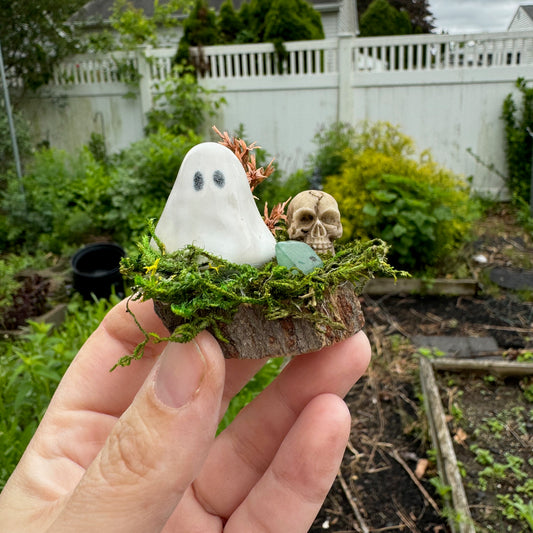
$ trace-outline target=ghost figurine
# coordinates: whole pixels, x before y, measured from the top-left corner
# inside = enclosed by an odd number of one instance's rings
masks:
[[[231,150],[217,143],[206,142],[195,146],[189,151],[184,159],[155,231],[156,236],[162,241],[169,253],[192,244],[234,263],[247,264],[259,267],[274,258],[276,242],[273,235],[263,221],[257,208],[241,163]]]

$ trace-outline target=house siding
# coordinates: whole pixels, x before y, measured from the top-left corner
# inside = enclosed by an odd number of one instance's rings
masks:
[[[529,14],[524,8],[525,7],[520,6],[514,16],[507,30],[511,32],[520,31],[528,31],[533,30],[533,21]],[[533,8],[533,6],[526,6],[529,8]]]

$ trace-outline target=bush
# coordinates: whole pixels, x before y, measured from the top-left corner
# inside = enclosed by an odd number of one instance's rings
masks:
[[[321,179],[340,174],[342,166],[346,159],[346,150],[353,147],[352,145],[356,136],[355,129],[347,123],[337,122],[329,128],[319,131],[314,138],[314,143],[317,147],[317,151],[310,157],[310,166],[313,170]]]
[[[91,151],[85,147],[72,156],[58,149],[49,149],[38,151],[24,178],[26,193],[25,203],[18,190],[16,180],[11,179],[0,201],[6,216],[0,217],[0,237],[3,241],[4,249],[37,248],[59,254],[67,252],[90,239],[107,237],[123,243],[134,242],[139,235],[145,231],[147,218],[158,217],[186,152],[201,140],[193,134],[176,136],[162,130],[134,144],[112,159],[97,160]]]
[[[391,260],[399,266],[419,271],[438,264],[463,242],[473,217],[467,185],[459,177],[437,165],[426,150],[416,159],[414,144],[410,138],[388,123],[377,123],[373,125],[364,124],[354,131],[354,136],[342,154],[343,163],[339,174],[328,177],[323,188],[337,199],[342,216],[344,230],[343,241],[359,238],[384,238],[391,246]]]
[[[167,78],[162,82],[158,82],[155,87],[158,92],[154,98],[154,107],[147,114],[148,124],[146,128],[146,133],[157,133],[161,128],[176,136],[180,135],[199,134],[201,129],[207,118],[215,116],[217,111],[226,101],[222,98],[215,100],[210,99],[212,92],[204,88],[198,83],[192,67],[180,65],[174,67],[172,75]]]
[[[528,88],[524,79],[518,78],[516,85],[522,96],[522,103],[519,110],[511,93],[505,98],[502,115],[505,125],[505,147],[508,175],[507,183],[513,203],[517,204],[524,203],[528,204],[530,200],[531,172],[533,149],[533,140],[527,129],[533,133],[533,88]]]
[[[2,176],[10,170],[15,170],[15,164],[10,130],[7,115],[4,111],[5,102],[0,97],[0,185],[3,185],[3,181]],[[32,146],[30,138],[30,125],[20,113],[15,112],[13,115],[14,126],[17,139],[17,145],[20,157],[23,162],[28,159],[32,151]]]

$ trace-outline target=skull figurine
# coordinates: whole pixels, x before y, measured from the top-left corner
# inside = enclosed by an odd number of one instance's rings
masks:
[[[302,192],[295,196],[288,207],[287,216],[288,234],[290,239],[303,241],[314,249],[317,254],[335,254],[332,242],[342,236],[342,226],[337,202],[332,196],[322,191],[314,190]]]

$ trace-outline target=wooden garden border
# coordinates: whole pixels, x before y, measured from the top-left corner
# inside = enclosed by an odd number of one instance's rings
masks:
[[[468,502],[458,467],[452,439],[447,424],[444,411],[435,377],[434,370],[463,372],[468,371],[491,373],[496,374],[502,377],[508,376],[533,375],[533,364],[490,360],[459,359],[444,357],[431,360],[421,357],[419,367],[421,384],[432,443],[437,453],[438,467],[442,482],[451,488],[451,500],[456,516],[462,517],[458,522],[449,517],[449,525],[454,533],[475,533],[474,527]]]

